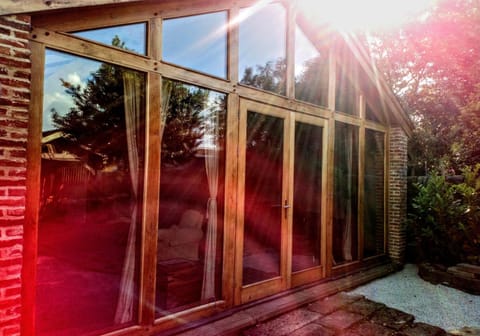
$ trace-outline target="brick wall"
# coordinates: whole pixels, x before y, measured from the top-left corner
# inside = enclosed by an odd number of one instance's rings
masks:
[[[0,184],[0,335],[20,335],[21,279],[23,231],[25,207],[26,181],[26,153],[28,114],[30,93],[30,57],[28,38],[30,26],[29,16],[0,16]]]
[[[406,216],[407,187],[407,137],[404,131],[400,128],[392,128],[390,134],[390,149],[389,187],[389,191],[388,198],[389,202],[388,215],[388,253],[392,261],[400,264],[404,263],[406,240],[405,224]]]

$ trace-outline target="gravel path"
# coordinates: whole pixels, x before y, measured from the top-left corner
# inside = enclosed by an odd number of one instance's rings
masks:
[[[422,322],[437,326],[448,331],[457,330],[463,327],[473,327],[480,328],[480,296],[470,294],[448,287],[441,285],[434,285],[421,279],[417,274],[417,265],[407,264],[402,271],[357,288],[350,293],[361,294],[372,300],[414,315],[417,322]]]

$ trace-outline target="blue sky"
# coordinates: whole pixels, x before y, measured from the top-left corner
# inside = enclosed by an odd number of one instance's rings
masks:
[[[163,20],[162,56],[165,61],[223,78],[227,77],[227,12],[217,12],[207,14]],[[286,41],[286,10],[279,4],[271,4],[261,7],[245,8],[241,10],[239,57],[239,75],[241,80],[246,67],[254,67],[285,57]],[[68,111],[73,105],[71,98],[65,93],[60,81],[61,78],[75,84],[84,85],[91,73],[98,69],[101,63],[84,58],[47,49],[45,70],[43,130],[53,129],[50,110],[54,107],[58,111]],[[116,34],[129,50],[146,55],[146,40],[147,28],[145,23],[129,25],[112,27],[72,33],[84,38],[110,45]],[[318,55],[318,52],[297,26],[296,32],[295,71],[296,77],[300,74],[306,61]]]

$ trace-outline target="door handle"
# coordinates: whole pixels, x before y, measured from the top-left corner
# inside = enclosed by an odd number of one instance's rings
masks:
[[[287,219],[288,211],[289,207],[290,208],[292,207],[289,205],[287,200],[285,200],[283,205],[281,204],[275,204],[271,206],[274,207],[280,207],[284,209],[285,210],[284,215],[285,215],[285,219]]]

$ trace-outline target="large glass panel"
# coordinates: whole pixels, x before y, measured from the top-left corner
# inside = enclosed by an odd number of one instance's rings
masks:
[[[367,129],[365,136],[365,172],[364,189],[365,187],[364,198],[364,257],[374,256],[384,253],[385,208],[384,191],[385,167],[385,137],[384,133]]]
[[[338,48],[336,74],[336,93],[335,110],[341,112],[353,115],[358,115],[357,100],[357,92],[354,84],[357,80],[356,58],[346,45],[343,45]]]
[[[379,123],[384,122],[384,115],[383,111],[386,107],[382,99],[377,86],[378,83],[372,80],[370,76],[364,71],[359,71],[359,80],[362,87],[362,93],[364,94],[366,102],[365,111],[365,115],[366,119],[374,121]]]
[[[222,78],[226,78],[227,74],[227,12],[218,12],[206,14],[164,20],[162,30],[162,44],[163,60]]]
[[[245,178],[244,232],[243,265],[243,285],[250,284],[280,275],[280,260],[281,226],[283,209],[282,190],[283,160],[283,142],[284,123],[283,119],[249,111],[247,117],[247,131]]]
[[[296,122],[295,127],[295,152],[294,167],[293,234],[292,272],[320,265],[321,212],[322,186],[322,160],[323,138],[323,128],[318,126],[300,122]]]
[[[96,62],[68,54],[47,50],[46,54],[41,165],[41,200],[38,227],[38,252],[36,294],[36,322],[38,335],[78,335],[100,333],[136,322],[138,306],[138,270],[139,224],[141,220],[144,161],[145,95],[145,77],[142,73],[105,63]]]
[[[158,234],[156,293],[156,315],[161,316],[196,305],[221,298],[221,273],[223,229],[225,165],[226,95],[174,81],[166,80],[163,83],[163,103],[161,115],[164,125],[162,132],[160,207]]]
[[[138,23],[134,24],[111,27],[88,30],[71,33],[74,35],[108,45],[110,45],[138,53],[142,55],[146,55],[146,40],[147,36],[146,31],[146,23]]]
[[[358,226],[357,222],[358,214],[358,127],[351,125],[337,122],[335,128],[334,165],[334,202],[333,225],[333,264],[335,265],[350,261],[357,260],[358,256]]]
[[[239,77],[241,83],[261,89],[284,95],[286,88],[286,12],[284,7],[279,3],[264,5],[259,5],[240,10],[239,63]]]
[[[329,62],[327,52],[320,53],[313,45],[297,25],[295,32],[295,98],[302,101],[324,106],[328,106],[328,100]]]

